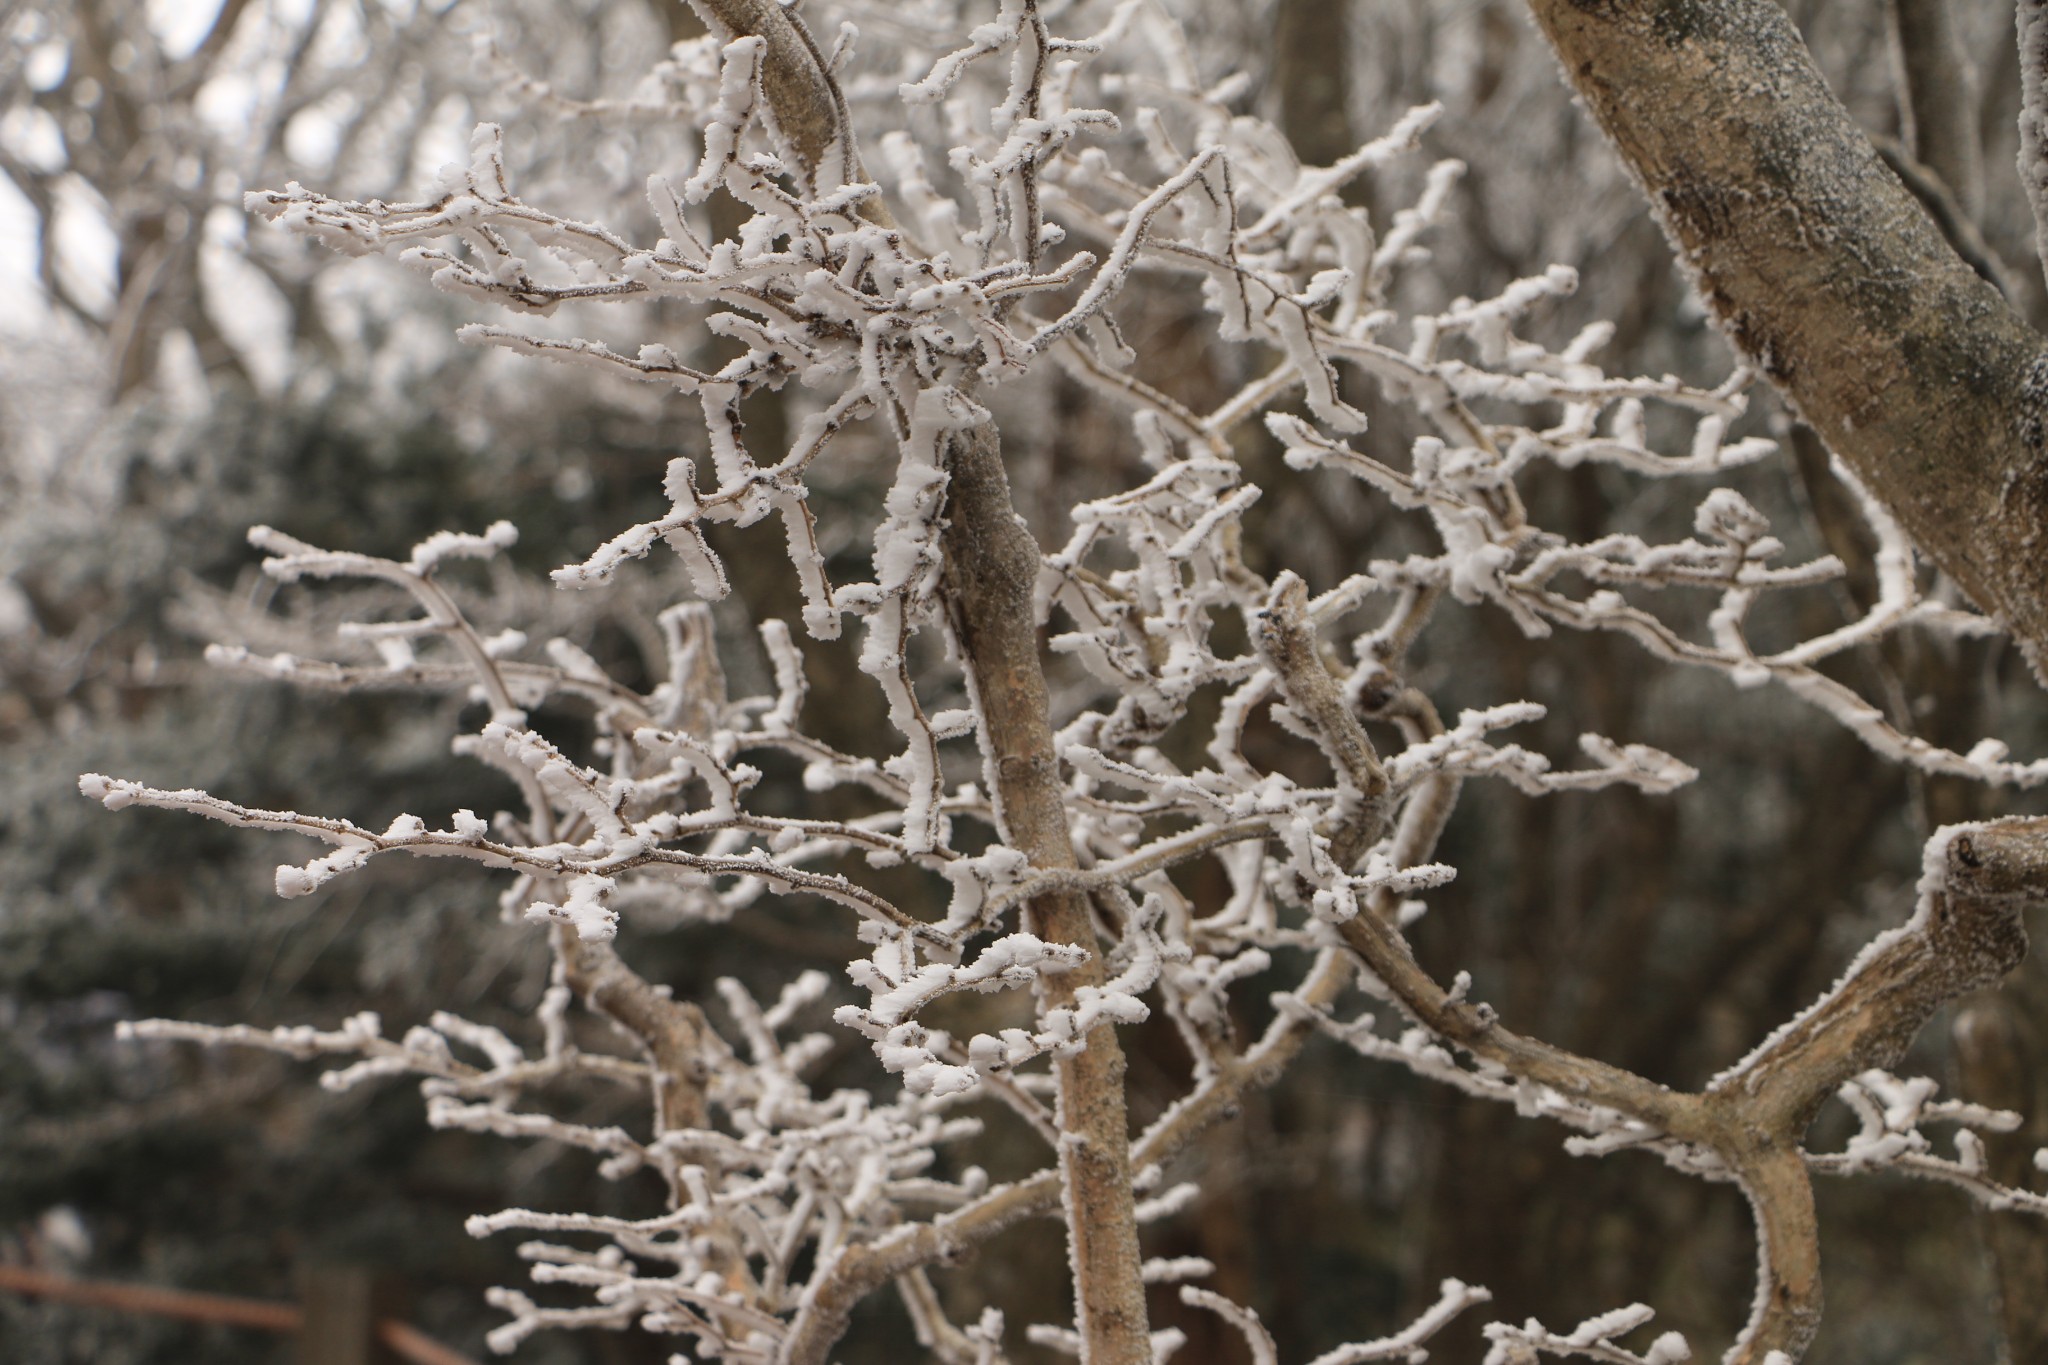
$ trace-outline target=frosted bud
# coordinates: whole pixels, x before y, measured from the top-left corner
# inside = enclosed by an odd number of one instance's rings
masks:
[[[1745,546],[1757,540],[1769,529],[1769,521],[1737,492],[1728,488],[1717,488],[1704,499],[1696,512],[1694,526],[1701,535],[1737,546]]]
[[[1692,1353],[1688,1343],[1681,1333],[1673,1331],[1660,1335],[1652,1345],[1644,1360],[1646,1365],[1677,1365],[1692,1358]]]

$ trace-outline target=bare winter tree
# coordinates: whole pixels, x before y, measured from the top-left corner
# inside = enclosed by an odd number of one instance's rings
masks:
[[[300,371],[368,369],[363,331],[381,321],[374,297],[347,308],[317,306],[338,284],[323,260],[286,237],[246,235],[238,196],[250,187],[311,173],[342,177],[365,192],[392,198],[462,143],[478,99],[512,88],[543,109],[595,113],[556,88],[591,83],[659,91],[667,73],[639,55],[692,28],[680,6],[598,5],[502,6],[487,15],[450,3],[298,6],[243,0],[208,6],[150,6],[131,0],[33,1],[10,7],[0,48],[0,171],[24,199],[35,223],[36,276],[59,319],[99,340],[109,395],[118,400],[191,372],[279,391]],[[606,207],[604,178],[588,175],[592,140],[568,134],[529,149],[533,177]],[[686,132],[633,113],[637,92],[613,101],[628,123],[606,129],[606,139],[626,156],[668,156]]]
[[[1814,1175],[1902,1174],[1948,1184],[2013,1217],[2048,1214],[2048,1199],[1988,1163],[1982,1137],[2021,1120],[1892,1070],[1935,1011],[2006,974],[2025,953],[2021,906],[2048,893],[2048,828],[2023,818],[1948,825],[1927,842],[1914,911],[1865,947],[1831,989],[1694,1092],[1541,1039],[1476,995],[1469,971],[1426,969],[1407,935],[1456,872],[1435,854],[1468,780],[1497,779],[1528,795],[1629,787],[1652,799],[1697,776],[1684,761],[1623,736],[1584,735],[1575,767],[1500,737],[1543,711],[1509,694],[1445,720],[1410,657],[1453,606],[1499,615],[1526,637],[1611,637],[1664,664],[1787,694],[1899,766],[2006,788],[2048,781],[2048,762],[1930,742],[1843,680],[1839,662],[1867,645],[2010,632],[2039,671],[2048,599],[2032,538],[2044,508],[2041,344],[1922,208],[1979,192],[1924,77],[1903,167],[1937,179],[1915,198],[1834,101],[1781,10],[1760,0],[1534,5],[1570,79],[1636,172],[1742,364],[1699,381],[1608,373],[1604,322],[1556,337],[1545,314],[1578,283],[1560,266],[1477,300],[1437,290],[1428,253],[1463,167],[1448,159],[1407,175],[1436,106],[1309,165],[1276,127],[1239,109],[1245,83],[1205,71],[1171,7],[1154,1],[899,5],[796,9],[757,0],[702,0],[712,34],[673,47],[658,107],[704,135],[688,176],[648,168],[648,221],[619,229],[515,193],[502,129],[488,123],[420,200],[336,199],[295,183],[249,196],[254,212],[347,253],[396,253],[445,289],[518,317],[464,328],[468,341],[670,388],[701,409],[704,450],[669,462],[667,508],[552,575],[566,593],[597,593],[663,543],[684,563],[695,598],[661,615],[659,676],[636,680],[561,639],[538,648],[453,566],[509,549],[514,527],[431,536],[401,560],[322,548],[265,527],[250,533],[274,580],[364,579],[399,604],[292,651],[215,648],[223,667],[311,687],[452,690],[486,711],[453,748],[515,784],[513,809],[399,818],[383,829],[92,774],[86,795],[317,838],[331,851],[277,873],[278,892],[302,896],[388,852],[463,859],[509,875],[500,904],[551,942],[555,975],[526,1040],[443,1012],[391,1039],[370,1014],[329,1032],[146,1021],[132,1034],[351,1058],[325,1085],[420,1075],[434,1124],[586,1149],[615,1177],[653,1171],[666,1200],[638,1216],[512,1208],[471,1227],[552,1235],[520,1245],[549,1301],[504,1288],[498,1350],[549,1327],[641,1327],[709,1359],[824,1362],[869,1296],[893,1290],[933,1356],[986,1363],[1024,1340],[1106,1365],[1162,1360],[1186,1339],[1154,1324],[1152,1285],[1229,1323],[1260,1362],[1277,1350],[1254,1308],[1199,1285],[1209,1262],[1145,1254],[1145,1233],[1195,1197],[1175,1163],[1323,1035],[1374,1063],[1562,1125],[1574,1154],[1640,1152],[1746,1197],[1759,1253],[1756,1293],[1724,1359],[1751,1365],[1799,1360],[1822,1322]],[[1875,544],[1869,609],[1819,633],[1789,631],[1778,605],[1845,575],[1833,554],[1797,562],[1727,473],[1773,454],[1771,441],[1732,432],[1762,375],[1838,456],[1835,494]],[[618,932],[643,913],[708,924],[834,905],[857,943],[843,984],[815,972],[685,1000],[636,970]],[[1295,475],[1358,484],[1434,538],[1316,582],[1244,535],[1265,442]],[[821,740],[796,630],[770,617],[744,645],[728,560],[767,538],[784,542],[812,651],[853,623],[893,733],[880,757]],[[1133,477],[1050,517],[1021,517],[1006,447],[1074,436],[1043,416],[1062,384],[1114,405]],[[1072,1273],[1072,1316],[1007,1331],[999,1291],[975,1303],[932,1278],[1027,1217],[1062,1218]],[[1690,490],[1691,537],[1539,526],[1521,489],[1542,468],[1594,468]],[[1489,1324],[1490,1363],[1563,1355],[1667,1365],[1692,1355],[1678,1332],[1627,1346],[1652,1311],[1632,1303],[1565,1329]],[[1207,389],[1149,370],[1140,321],[1152,297],[1198,297],[1229,359]],[[1134,1124],[1120,1035],[1158,1017],[1183,1040],[1186,1083],[1170,1106]],[[1455,1279],[1419,1317],[1321,1355],[1321,1364],[1421,1358],[1431,1337],[1490,1296]],[[575,1075],[644,1092],[644,1124],[598,1127],[556,1117],[546,1088]],[[2036,186],[2044,31],[2022,6],[2023,174]],[[833,463],[880,462],[890,486],[870,517],[818,494]],[[816,1068],[846,1035],[870,1045],[874,1084],[826,1086]],[[771,451],[743,418],[771,390],[799,417]],[[1808,1130],[1831,1097],[1854,1119],[1841,1150],[1813,1150]],[[1034,1142],[1036,1169],[990,1175],[1000,1137]],[[633,1055],[599,1046],[578,1010],[616,1026]],[[1922,554],[1968,598],[1928,589]],[[755,656],[773,683],[732,695]],[[1902,33],[1929,13],[1899,0]]]

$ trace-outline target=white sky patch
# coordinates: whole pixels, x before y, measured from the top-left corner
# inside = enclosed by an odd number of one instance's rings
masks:
[[[293,372],[291,308],[272,282],[244,256],[244,220],[239,211],[219,205],[208,213],[200,256],[200,274],[205,310],[225,340],[233,347],[259,391],[269,394],[281,393]]]
[[[119,245],[103,200],[82,178],[68,174],[56,183],[54,210],[50,227],[55,276],[65,291],[91,313],[103,318],[111,315],[117,299]]]
[[[63,139],[57,121],[47,110],[23,105],[14,107],[0,114],[0,144],[9,154],[35,170],[51,174],[64,165]]]
[[[180,418],[193,419],[203,416],[212,405],[211,389],[196,343],[185,328],[172,328],[164,334],[158,358],[157,381],[168,409]]]
[[[283,143],[286,153],[295,164],[313,173],[323,174],[329,172],[340,149],[342,133],[347,121],[356,111],[356,101],[344,91],[309,106],[292,117],[284,128]]]
[[[148,0],[145,9],[145,21],[166,56],[173,60],[180,60],[195,51],[211,30],[222,6],[222,0]]]
[[[194,97],[194,111],[201,120],[224,138],[232,139],[237,130],[245,127],[259,100],[259,91],[254,77],[246,71],[229,70],[209,79]]]
[[[47,302],[35,267],[41,228],[29,202],[6,175],[0,173],[0,298],[8,302],[0,311],[0,334],[23,335],[39,330],[47,316]]]
[[[423,185],[431,183],[443,167],[451,164],[466,167],[470,161],[470,138],[475,122],[470,103],[460,96],[450,95],[439,102],[429,116],[418,140],[410,172],[413,183]]]
[[[62,82],[68,70],[69,56],[67,45],[52,41],[39,44],[30,52],[23,66],[24,79],[33,91],[46,92],[55,88]]]

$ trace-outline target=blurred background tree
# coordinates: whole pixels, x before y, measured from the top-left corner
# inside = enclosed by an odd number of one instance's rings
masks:
[[[694,159],[697,133],[650,116],[644,97],[685,70],[697,24],[677,0],[73,0],[0,6],[0,202],[20,225],[0,371],[0,1222],[0,1259],[107,1276],[287,1297],[295,1258],[373,1261],[419,1285],[413,1317],[471,1351],[495,1319],[480,1290],[513,1277],[509,1249],[462,1235],[462,1216],[505,1206],[623,1208],[630,1196],[544,1144],[511,1159],[492,1139],[427,1130],[408,1087],[330,1097],[274,1058],[117,1046],[112,1023],[143,1016],[325,1025],[365,1007],[406,1022],[444,1005],[485,1021],[526,1012],[545,982],[545,950],[466,877],[376,868],[307,901],[275,901],[266,844],[166,817],[112,823],[74,793],[77,772],[97,767],[380,824],[402,806],[489,806],[440,762],[447,718],[374,698],[322,699],[211,676],[197,656],[206,638],[262,642],[265,591],[242,533],[260,521],[323,545],[392,555],[434,529],[515,521],[522,568],[558,565],[659,506],[659,470],[677,442],[702,439],[679,400],[453,344],[464,310],[380,261],[340,261],[285,234],[245,228],[241,192],[305,176],[356,197],[412,197],[485,118],[500,119],[529,198],[578,203],[616,224],[640,221],[639,176]],[[1904,773],[1777,696],[1727,703],[1724,680],[1651,668],[1611,636],[1574,639],[1575,669],[1495,615],[1442,623],[1420,647],[1418,679],[1447,705],[1525,696],[1551,708],[1535,747],[1564,755],[1582,730],[1638,737],[1700,765],[1704,779],[1670,799],[1617,791],[1534,800],[1474,790],[1442,852],[1469,873],[1436,899],[1417,951],[1473,970],[1477,991],[1547,1039],[1691,1087],[1747,1049],[1755,1020],[1789,1017],[1905,902],[1930,828],[1990,813],[1979,790]],[[1710,1337],[1751,1292],[1745,1215],[1730,1189],[1563,1154],[1554,1131],[1327,1050],[1202,1143],[1205,1192],[1165,1250],[1213,1259],[1219,1292],[1257,1307],[1291,1358],[1365,1313],[1398,1322],[1451,1273],[1494,1290],[1498,1317],[1570,1319],[1646,1296],[1667,1326]],[[1443,289],[1479,298],[1561,261],[1584,282],[1554,323],[1616,320],[1615,365],[1641,373],[1725,371],[1727,358],[1622,168],[1558,82],[1553,59],[1514,0],[1182,0],[1207,78],[1238,74],[1310,162],[1332,160],[1418,102],[1446,103],[1429,150],[1467,163],[1432,269]],[[1965,246],[2038,323],[2048,319],[2013,164],[2019,83],[2009,7],[1986,0],[1796,0],[1788,6],[1840,94]],[[2039,1231],[1985,1220],[1954,1194],[1888,1183],[1826,1188],[1831,1316],[1816,1362],[2048,1360]],[[2012,650],[1968,642],[1862,652],[1843,666],[1898,724],[1947,744],[1993,732],[2034,753],[2048,747],[2048,713]],[[2030,1116],[2030,1131],[1992,1144],[2002,1163],[2048,1140],[2048,1105],[2032,1102],[2048,986],[2036,965],[1923,1041],[1920,1068]],[[1262,434],[1239,452],[1268,494],[1247,520],[1248,555],[1269,542],[1319,586],[1414,535],[1358,490],[1292,475]],[[1123,485],[1135,467],[1121,416],[1069,382],[1050,412],[1003,414],[1019,502],[1055,543],[1068,505]],[[0,1297],[0,1344],[23,1365],[271,1359],[286,1348],[259,1338]],[[1867,604],[1873,578],[1818,447],[1763,401],[1755,417],[1790,453],[1746,473],[1745,496],[1852,565],[1841,612]],[[695,994],[766,946],[838,972],[841,945],[789,921],[663,931],[658,913],[630,928],[644,972]],[[1692,508],[1669,489],[1590,468],[1548,471],[1525,489],[1538,521],[1580,534],[1615,523],[1682,534]],[[1211,346],[1197,306],[1157,295],[1122,324],[1160,389],[1194,398],[1243,381],[1250,359]],[[652,655],[652,612],[680,594],[670,565],[654,562],[593,615],[535,595],[522,612],[612,663]],[[843,748],[871,752],[883,712],[845,651],[812,662]],[[1169,1029],[1147,1025],[1130,1037],[1138,1121],[1173,1095],[1183,1059]],[[1024,1298],[1057,1303],[1065,1271],[1051,1229],[1030,1229],[1004,1255]],[[554,1334],[521,1348],[532,1362],[664,1359],[653,1341]],[[1186,1315],[1186,1361],[1237,1360],[1242,1344],[1207,1315]],[[1377,450],[1406,451],[1413,418],[1361,390]],[[844,1347],[844,1359],[892,1359],[909,1348],[904,1325],[878,1321]],[[826,492],[864,506],[879,501],[887,469],[851,460]],[[1476,1327],[1439,1339],[1438,1359],[1477,1358]],[[771,434],[786,419],[765,394],[746,417]],[[2002,1321],[1957,1310],[2004,1287]],[[618,1097],[592,1091],[575,1118],[601,1122]],[[846,4],[862,27],[893,23],[887,5]],[[790,615],[780,574],[747,589]],[[1410,202],[1399,176],[1354,191]]]

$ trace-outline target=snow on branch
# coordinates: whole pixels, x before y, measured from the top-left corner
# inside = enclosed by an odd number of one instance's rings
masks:
[[[1808,1164],[1820,1174],[1849,1175],[1886,1170],[1959,1187],[1988,1209],[2048,1215],[2048,1197],[1997,1182],[1986,1173],[1985,1150],[1977,1131],[2010,1132],[2021,1126],[2022,1116],[1961,1101],[1936,1101],[1937,1084],[1925,1076],[1904,1080],[1875,1068],[1844,1084],[1837,1094],[1856,1116],[1860,1127],[1840,1154],[1811,1154]],[[1954,1157],[1939,1156],[1921,1127],[1932,1122],[1954,1125]]]
[[[1519,1328],[1491,1323],[1484,1332],[1491,1345],[1484,1365],[1535,1365],[1541,1356],[1574,1356],[1624,1365],[1678,1365],[1692,1358],[1692,1352],[1682,1335],[1670,1331],[1657,1338],[1641,1356],[1615,1344],[1613,1339],[1642,1327],[1654,1317],[1652,1310],[1639,1304],[1587,1319],[1567,1334],[1552,1333],[1533,1318]]]
[[[1558,337],[1551,319],[1579,278],[1557,266],[1474,300],[1429,278],[1428,236],[1451,211],[1459,162],[1420,165],[1413,199],[1378,221],[1341,192],[1423,152],[1440,107],[1422,106],[1328,166],[1303,166],[1277,129],[1237,108],[1243,81],[1207,85],[1174,18],[1151,0],[1078,8],[1009,0],[964,34],[893,17],[821,48],[795,5],[701,0],[717,36],[675,50],[658,107],[702,134],[696,164],[645,176],[647,215],[623,231],[515,195],[505,137],[490,123],[415,202],[339,200],[297,184],[248,196],[251,211],[345,253],[391,255],[472,306],[523,318],[462,325],[465,342],[675,391],[693,414],[661,477],[666,507],[551,574],[593,615],[629,565],[667,544],[693,597],[642,623],[653,682],[601,664],[587,635],[529,643],[508,565],[479,593],[465,564],[509,550],[513,527],[434,534],[399,559],[327,550],[260,526],[250,534],[276,582],[378,584],[396,606],[286,650],[220,645],[208,657],[234,673],[314,687],[453,693],[484,708],[450,747],[513,780],[515,809],[360,824],[89,773],[85,796],[313,838],[329,851],[277,873],[279,893],[303,896],[389,852],[459,859],[505,874],[504,915],[546,939],[555,970],[527,1042],[444,1013],[393,1042],[370,1015],[331,1031],[145,1022],[132,1035],[353,1059],[323,1084],[417,1075],[435,1125],[579,1148],[609,1177],[652,1170],[663,1193],[640,1215],[508,1208],[470,1226],[564,1237],[520,1246],[533,1283],[580,1295],[570,1307],[500,1288],[498,1351],[552,1327],[633,1327],[690,1338],[701,1359],[824,1365],[863,1296],[894,1286],[927,1346],[950,1363],[1001,1360],[1002,1314],[957,1326],[925,1274],[1033,1214],[1107,1210],[1125,1302],[1101,1312],[1102,1283],[1078,1285],[1075,1323],[1029,1328],[1031,1339],[1123,1360],[1165,1356],[1180,1334],[1148,1331],[1143,1288],[1203,1272],[1136,1253],[1140,1224],[1174,1217],[1200,1192],[1165,1165],[1318,1037],[1565,1128],[1577,1154],[1649,1151],[1685,1174],[1740,1183],[1758,1212],[1764,1291],[1743,1338],[1744,1365],[1796,1358],[1819,1281],[1801,1279],[1803,1180],[1888,1170],[1953,1184],[1991,1207],[2048,1212],[2042,1197],[1989,1180],[1977,1135],[2009,1121],[1887,1071],[1928,1012],[2016,959],[2019,899],[2048,892],[2048,855],[2026,821],[1943,832],[1912,920],[1874,942],[1827,995],[1696,1095],[1516,1033],[1454,964],[1439,983],[1402,934],[1456,871],[1436,854],[1467,778],[1498,777],[1531,798],[1621,786],[1657,798],[1697,776],[1689,762],[1623,736],[1582,735],[1576,768],[1498,737],[1545,712],[1509,696],[1443,720],[1426,688],[1430,621],[1451,604],[1502,613],[1546,651],[1575,631],[1626,635],[1654,658],[1788,691],[1900,764],[2014,786],[2048,781],[2048,760],[2012,762],[1996,740],[1956,754],[1910,733],[1822,666],[1908,630],[1993,634],[2000,624],[1927,598],[1905,532],[1844,472],[1876,542],[1876,600],[1860,616],[1804,639],[1780,638],[1759,601],[1831,588],[1845,568],[1829,555],[1794,564],[1764,515],[1721,478],[1775,449],[1749,430],[1746,369],[1712,383],[1608,372],[1606,323]],[[795,971],[761,998],[731,977],[700,1003],[634,971],[617,931],[656,903],[704,933],[802,895],[852,910],[845,975]],[[1061,377],[1128,417],[1127,485],[1070,508],[1068,540],[1043,554],[1017,515],[996,427],[1005,413],[1061,410]],[[1421,528],[1433,552],[1351,563],[1312,589],[1283,539],[1246,553],[1273,501],[1237,455],[1253,421],[1282,446],[1288,478],[1348,477]],[[1691,534],[1564,533],[1534,523],[1522,481],[1586,464],[1687,489]],[[1207,310],[1218,345],[1261,349],[1204,399],[1163,378],[1122,329],[1168,290]],[[886,727],[856,754],[805,728],[840,698],[810,689],[803,637],[834,641],[852,620]],[[1690,1358],[1674,1332],[1637,1353],[1617,1342],[1651,1317],[1639,1304],[1574,1328],[1489,1326],[1490,1365],[1561,1355],[1653,1365]],[[1186,1089],[1126,1152],[1116,1030],[1171,1025],[1193,1057]],[[763,695],[730,697],[720,643],[757,575],[727,572],[731,545],[788,568],[799,620],[758,623]],[[641,1120],[602,1128],[556,1119],[532,1093],[579,1072],[643,1090]],[[1314,1365],[1405,1359],[1488,1293],[1453,1280],[1407,1329],[1326,1353]],[[985,1127],[1017,1130],[1051,1165],[999,1184],[974,1163]],[[1839,1093],[1861,1126],[1840,1154],[1799,1148],[1812,1107]],[[1261,1362],[1278,1352],[1253,1308],[1187,1285],[1181,1300],[1227,1320]],[[576,1004],[610,1021],[637,1056],[580,1052],[566,1020]],[[811,1074],[851,1034],[881,1063],[864,1086]],[[881,507],[864,522],[839,494],[838,464],[875,472]],[[1342,1004],[1353,984],[1399,1016],[1388,1033]],[[1236,1035],[1247,997],[1271,1000],[1269,1024],[1247,1046]],[[1415,420],[1367,428],[1363,385]],[[596,101],[566,112],[641,117],[647,101]],[[561,113],[553,91],[514,79],[508,88]],[[770,393],[791,421],[747,424]],[[1952,1158],[1921,1128],[1957,1124]],[[1087,37],[1055,25],[1102,8]]]

